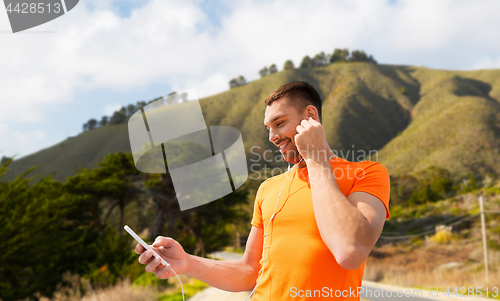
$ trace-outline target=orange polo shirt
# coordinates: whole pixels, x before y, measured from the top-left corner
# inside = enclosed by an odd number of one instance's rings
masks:
[[[316,222],[313,208],[311,190],[309,185],[307,168],[303,168],[298,171],[296,167],[288,172],[268,179],[261,184],[256,195],[252,225],[264,229],[265,245],[258,278],[262,276],[255,291],[252,301],[311,300],[337,299],[348,300],[360,300],[356,291],[361,285],[366,260],[357,270],[347,270],[341,267],[321,238]],[[361,191],[371,194],[379,198],[386,208],[386,218],[389,218],[389,209],[390,183],[387,169],[379,163],[370,161],[353,162],[337,157],[330,161],[338,187],[347,198],[352,192]],[[268,224],[274,211],[281,188],[287,176],[288,177],[278,202],[275,218]],[[263,258],[266,262],[263,268]]]

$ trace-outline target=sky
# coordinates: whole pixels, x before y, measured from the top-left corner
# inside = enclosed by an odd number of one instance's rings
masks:
[[[0,10],[0,157],[15,155],[17,159],[53,145],[82,132],[82,125],[92,118],[100,119],[127,104],[145,101],[177,91],[195,89],[200,97],[227,91],[231,79],[240,75],[251,81],[259,78],[258,70],[275,63],[280,71],[288,58],[298,66],[305,55],[313,56],[322,51],[330,53],[336,48],[360,49],[373,56],[381,64],[414,65],[437,69],[466,70],[500,68],[500,1],[446,0],[312,0],[308,1],[282,0],[231,1],[226,0],[81,0],[79,4],[66,14],[50,22],[20,33],[12,34],[6,11]]]

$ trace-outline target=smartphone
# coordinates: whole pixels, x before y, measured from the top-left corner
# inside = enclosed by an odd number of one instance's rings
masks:
[[[147,244],[127,225],[125,225],[124,228],[131,236],[147,250],[149,250],[153,252],[153,256],[156,258],[160,258],[161,262],[164,266],[167,266],[167,262],[159,255]]]

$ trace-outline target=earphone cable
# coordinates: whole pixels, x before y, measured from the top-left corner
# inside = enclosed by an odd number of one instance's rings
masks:
[[[290,173],[288,172],[284,182],[283,183],[281,187],[279,195],[278,195],[274,211],[271,217],[267,226],[267,230],[266,230],[264,235],[263,250],[262,256],[263,256],[262,272],[254,288],[250,294],[244,301],[245,301],[254,294],[255,291],[264,273],[265,269],[265,250],[267,235],[271,221],[274,219],[279,201],[282,192],[284,187],[288,180]],[[303,157],[301,159],[294,167],[298,165],[299,163],[303,161]]]

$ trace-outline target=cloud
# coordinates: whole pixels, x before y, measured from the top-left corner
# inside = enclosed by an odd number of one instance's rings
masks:
[[[492,69],[492,68],[496,69],[500,69],[500,56],[495,56],[497,57],[482,57],[478,59],[474,65],[474,68],[472,69]]]
[[[0,148],[0,156],[4,156],[10,157],[16,154],[16,159],[20,157],[22,153],[30,153],[43,148],[50,146],[54,141],[47,141],[46,137],[46,133],[37,129],[31,130],[33,131],[22,132],[11,128],[7,125],[3,123],[0,123],[0,137],[2,137]]]
[[[103,115],[104,114],[107,116],[112,116],[114,112],[120,110],[120,109],[122,106],[122,105],[115,103],[114,104],[110,104],[106,105],[103,111]]]

